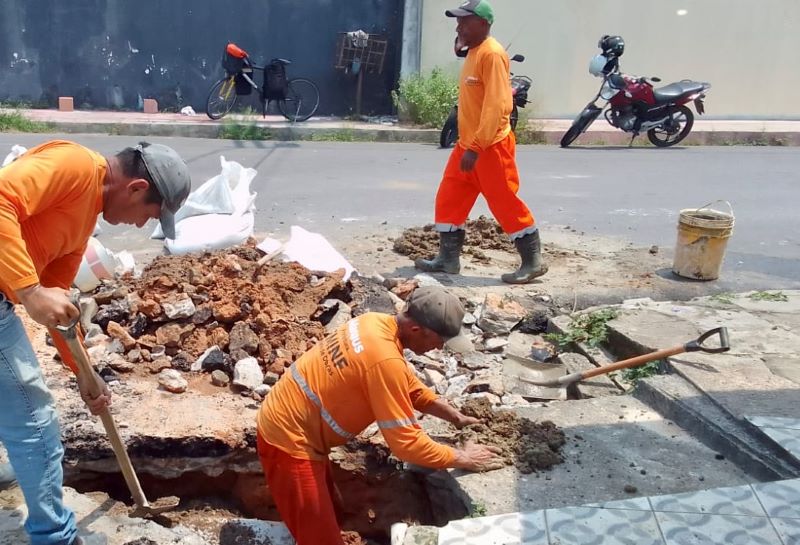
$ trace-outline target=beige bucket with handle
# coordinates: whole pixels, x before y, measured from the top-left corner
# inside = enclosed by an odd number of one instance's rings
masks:
[[[733,231],[734,217],[731,205],[728,201],[716,201],[695,209],[682,209],[679,216],[678,231],[672,272],[683,277],[700,280],[713,280],[719,277],[728,241]],[[726,203],[730,212],[719,211],[708,207],[717,203]]]

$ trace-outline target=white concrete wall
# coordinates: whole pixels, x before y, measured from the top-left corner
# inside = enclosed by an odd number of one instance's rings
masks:
[[[707,117],[714,118],[800,119],[800,0],[492,0],[496,17],[492,33],[503,45],[513,41],[509,52],[525,54],[526,62],[512,65],[511,69],[534,79],[534,112],[537,117],[573,117],[597,91],[600,81],[589,75],[587,68],[590,58],[599,52],[596,41],[604,34],[619,34],[626,40],[626,51],[621,60],[622,71],[637,75],[660,76],[663,84],[686,78],[710,82],[712,86],[706,102]],[[421,70],[426,72],[437,66],[456,73],[460,62],[452,53],[456,20],[444,16],[445,9],[458,6],[460,0],[424,0],[421,54]]]

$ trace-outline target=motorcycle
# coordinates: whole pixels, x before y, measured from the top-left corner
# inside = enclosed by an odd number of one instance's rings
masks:
[[[614,127],[632,134],[631,141],[642,132],[646,130],[649,141],[657,147],[673,146],[686,138],[693,127],[694,115],[687,105],[692,101],[699,116],[705,112],[704,102],[710,83],[684,80],[656,88],[651,84],[662,81],[657,77],[638,77],[620,72],[619,57],[624,53],[624,40],[618,36],[603,36],[597,44],[603,53],[590,60],[589,73],[603,79],[599,92],[577,117],[560,141],[561,147],[568,147],[579,136],[604,112],[605,119]],[[605,104],[597,105],[598,100],[604,100]]]
[[[510,81],[513,100],[513,104],[512,111],[510,115],[510,121],[512,132],[516,129],[519,115],[518,108],[524,108],[529,101],[528,98],[528,93],[532,85],[532,81],[529,77],[521,75],[514,75],[512,72]],[[458,139],[458,105],[456,104],[452,109],[442,128],[440,135],[440,146],[443,148],[449,148],[453,146]],[[522,55],[518,54],[513,56],[510,60],[516,62],[523,62],[526,58]],[[466,55],[466,49],[461,53],[457,48],[456,55],[462,57]]]

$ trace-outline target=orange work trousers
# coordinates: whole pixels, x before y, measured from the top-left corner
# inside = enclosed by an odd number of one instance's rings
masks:
[[[479,153],[475,166],[471,172],[463,172],[460,168],[461,159],[466,149],[457,144],[450,155],[437,193],[435,205],[435,222],[439,231],[449,231],[462,228],[479,194],[483,195],[492,213],[506,234],[513,238],[531,229],[535,224],[535,219],[526,205],[517,195],[519,187],[519,176],[515,160],[516,139],[512,131],[506,138]]]
[[[258,434],[258,453],[272,495],[279,513],[298,545],[344,545],[339,525],[336,518],[333,500],[333,486],[328,461],[313,461],[293,457],[267,442]]]

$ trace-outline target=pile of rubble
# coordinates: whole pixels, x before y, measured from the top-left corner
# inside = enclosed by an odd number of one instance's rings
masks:
[[[345,284],[341,274],[313,272],[296,263],[257,263],[262,254],[251,243],[225,251],[198,255],[157,257],[138,279],[127,278],[101,286],[92,296],[81,299],[86,345],[102,376],[108,381],[118,380],[121,373],[155,374],[162,389],[176,393],[187,391],[188,383],[184,375],[190,372],[207,373],[214,386],[233,388],[258,400],[264,397],[289,365],[329,331],[357,314],[379,307],[394,309],[394,303],[384,288],[382,297],[376,297],[368,280],[356,277]]]
[[[516,254],[514,246],[497,222],[485,216],[480,216],[475,220],[468,220],[465,227],[466,231],[466,236],[463,253],[472,257],[476,262],[484,264],[490,263],[490,259],[483,250],[498,250]],[[439,241],[439,236],[433,224],[429,224],[422,227],[413,227],[405,230],[394,242],[393,249],[396,253],[407,256],[413,260],[419,258],[430,258],[438,253]]]

